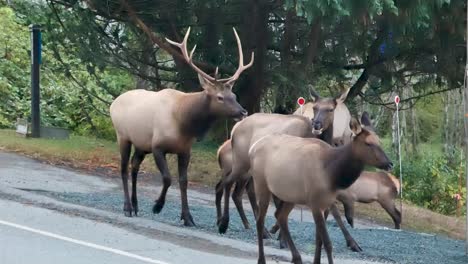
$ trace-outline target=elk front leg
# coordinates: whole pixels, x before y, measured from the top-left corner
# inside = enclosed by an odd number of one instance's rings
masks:
[[[145,157],[145,153],[136,149],[135,148],[135,153],[134,153],[131,161],[132,167],[131,171],[132,183],[132,189],[131,202],[136,217],[138,213],[137,187],[137,178],[140,166]]]
[[[167,191],[171,184],[171,178],[166,159],[166,153],[161,150],[158,148],[153,148],[153,154],[155,162],[162,176],[163,180],[163,187],[161,193],[159,197],[155,202],[154,206],[153,207],[153,213],[160,213],[160,212],[164,206],[166,197]]]
[[[321,259],[321,248],[323,244],[327,254],[329,264],[333,264],[332,250],[332,246],[326,227],[325,221],[322,213],[320,209],[312,207],[312,211],[316,228],[316,246],[314,260],[313,264],[319,264]],[[333,209],[332,212],[333,214]]]
[[[346,228],[342,220],[339,212],[337,207],[335,203],[333,203],[330,207],[331,212],[342,232],[346,241],[347,245],[352,251],[357,252],[361,252],[362,250]]]
[[[128,141],[123,141],[123,140],[119,142],[120,153],[121,155],[121,176],[123,185],[124,197],[124,208],[123,208],[125,216],[130,217],[132,216],[132,206],[130,202],[130,199],[128,187],[128,166],[130,157],[131,149],[131,143]]]
[[[258,214],[256,218],[257,237],[258,241],[258,260],[257,264],[266,264],[264,252],[263,237],[262,232],[264,229],[265,219],[269,204],[271,196],[271,194],[267,187],[265,181],[259,184],[257,182],[255,188],[258,193]]]
[[[288,217],[291,211],[294,207],[294,204],[285,202],[281,202],[275,214],[277,222],[280,227],[280,236],[282,240],[286,243],[290,250],[292,255],[292,263],[297,264],[301,264],[302,260],[300,254],[296,248],[294,243],[291,237],[288,226]]]
[[[178,155],[178,163],[179,179],[179,183],[181,195],[181,201],[182,207],[181,218],[184,222],[184,226],[195,226],[192,215],[190,214],[189,205],[188,207],[187,188],[188,182],[187,171],[190,160],[190,153],[184,153]]]

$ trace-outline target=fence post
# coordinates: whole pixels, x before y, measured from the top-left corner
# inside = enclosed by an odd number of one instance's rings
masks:
[[[40,77],[41,51],[41,30],[39,25],[33,25],[33,24],[29,26],[31,34],[31,137],[40,137]]]

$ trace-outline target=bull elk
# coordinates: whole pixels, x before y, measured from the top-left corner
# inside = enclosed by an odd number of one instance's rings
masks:
[[[273,133],[279,133],[293,135],[303,137],[318,137],[332,141],[334,111],[336,107],[343,105],[349,91],[348,90],[335,98],[322,98],[315,92],[310,92],[314,95],[315,101],[314,109],[316,117],[312,123],[310,119],[303,116],[295,115],[265,114],[255,114],[248,117],[242,121],[237,123],[231,133],[233,138],[236,137],[236,142],[232,141],[232,165],[224,162],[225,165],[220,164],[223,170],[223,176],[216,186],[216,201],[218,217],[218,227],[220,233],[225,233],[227,229],[229,221],[229,198],[232,186],[235,182],[236,187],[232,195],[236,205],[240,213],[245,227],[248,228],[248,222],[242,209],[241,197],[244,187],[246,187],[254,214],[256,210],[255,194],[248,173],[250,166],[250,162],[247,157],[248,150],[253,142],[263,136]],[[224,187],[224,208],[223,213],[221,216],[220,202],[223,192]],[[351,237],[347,240],[357,245]],[[219,150],[218,155],[224,152]]]
[[[110,114],[117,136],[121,158],[121,175],[123,183],[124,197],[124,212],[126,216],[132,216],[132,212],[138,214],[138,205],[136,188],[138,171],[141,163],[147,154],[152,153],[156,164],[163,177],[163,186],[159,197],[155,202],[152,213],[159,213],[163,208],[167,191],[172,182],[166,159],[166,153],[178,154],[179,183],[181,194],[182,211],[181,218],[186,226],[193,226],[194,222],[189,210],[187,198],[187,171],[192,145],[196,138],[204,134],[218,117],[226,117],[241,119],[247,116],[247,112],[237,101],[232,89],[235,82],[243,71],[247,69],[253,64],[254,58],[253,51],[250,63],[244,66],[242,47],[239,37],[234,28],[234,33],[237,41],[239,57],[239,65],[233,76],[223,79],[217,79],[217,70],[214,78],[204,72],[195,65],[192,60],[196,45],[189,54],[187,50],[187,42],[190,32],[190,27],[186,33],[183,41],[179,43],[166,39],[170,43],[180,49],[185,60],[198,75],[199,82],[204,91],[190,93],[186,93],[171,89],[166,89],[156,92],[141,90],[133,90],[125,93],[116,98],[110,107]],[[135,150],[131,160],[132,194],[130,199],[128,188],[128,166],[132,144]]]
[[[265,217],[272,194],[277,197],[283,202],[275,213],[278,223],[292,254],[292,262],[296,264],[302,263],[301,257],[292,240],[288,228],[288,216],[295,204],[306,205],[311,209],[316,226],[316,241],[314,263],[320,263],[322,243],[327,253],[328,263],[333,263],[332,246],[326,227],[323,212],[334,203],[338,190],[347,188],[358,178],[366,165],[389,170],[393,165],[381,147],[379,139],[375,133],[366,115],[362,115],[360,124],[354,119],[350,122],[350,127],[355,134],[351,142],[343,146],[334,148],[321,140],[310,138],[304,138],[281,134],[269,134],[258,139],[249,147],[248,156],[251,166],[251,174],[254,182],[255,190],[258,199],[257,232],[259,252],[258,260],[259,264],[265,263],[263,244],[263,239],[260,233],[264,226]],[[232,139],[234,145],[238,139],[234,133]]]
[[[401,212],[396,208],[394,200],[399,193],[400,187],[400,182],[396,177],[389,173],[381,171],[377,172],[364,171],[354,184],[353,184],[348,188],[343,190],[339,190],[337,194],[337,200],[343,204],[344,208],[345,216],[349,224],[354,227],[354,202],[367,203],[378,202],[382,207],[391,217],[394,223],[395,229],[400,229],[401,219]]]

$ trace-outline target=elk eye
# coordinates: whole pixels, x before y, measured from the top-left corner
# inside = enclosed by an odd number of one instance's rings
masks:
[[[331,112],[335,111],[333,110],[335,109],[329,109],[326,111]]]
[[[366,146],[371,147],[372,145],[371,144],[366,142],[366,144],[365,142]]]
[[[224,96],[220,95],[217,95],[217,99],[219,102],[223,102],[224,100]]]

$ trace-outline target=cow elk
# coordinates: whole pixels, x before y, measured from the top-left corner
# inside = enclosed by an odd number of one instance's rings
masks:
[[[261,137],[269,134],[276,133],[292,135],[302,137],[319,137],[330,142],[333,137],[333,131],[334,109],[339,106],[343,105],[349,90],[334,98],[322,98],[316,92],[310,91],[315,100],[314,111],[316,117],[312,123],[310,119],[303,116],[297,115],[263,114],[254,114],[241,121],[236,124],[231,133],[232,138],[232,158],[226,159],[222,158],[218,159],[223,171],[223,176],[216,186],[216,201],[218,217],[218,225],[220,233],[225,233],[227,229],[229,221],[229,198],[232,186],[235,182],[236,187],[232,195],[242,219],[245,227],[248,228],[248,223],[243,212],[241,199],[244,187],[246,187],[250,202],[254,213],[256,212],[255,194],[248,173],[250,166],[250,162],[247,155],[251,144]],[[224,193],[224,209],[221,216],[220,201]],[[227,155],[231,151],[223,150],[220,148],[217,155]],[[351,239],[346,240],[352,243],[357,244]],[[232,159],[232,164],[223,161],[229,161]],[[225,149],[229,145],[223,145]],[[225,168],[222,166],[229,166]]]
[[[163,181],[162,191],[153,208],[153,213],[159,213],[163,208],[167,191],[172,182],[166,159],[166,153],[178,154],[179,183],[181,194],[182,211],[181,218],[186,226],[193,226],[194,222],[189,210],[187,198],[187,170],[190,158],[191,148],[195,139],[206,132],[216,119],[222,117],[241,119],[247,116],[247,111],[237,102],[236,97],[232,90],[234,84],[242,72],[251,66],[254,60],[254,53],[249,64],[244,65],[241,42],[234,28],[234,33],[237,41],[239,56],[239,66],[233,76],[225,79],[217,79],[217,74],[213,77],[204,72],[193,63],[192,59],[195,46],[189,54],[187,50],[187,42],[190,32],[189,27],[182,42],[178,43],[165,39],[170,43],[178,47],[187,63],[197,72],[200,84],[204,91],[199,92],[186,93],[171,89],[166,89],[156,92],[141,90],[133,90],[125,93],[116,98],[110,107],[110,114],[117,136],[121,157],[121,172],[124,194],[124,212],[126,216],[132,216],[132,212],[138,214],[138,205],[136,189],[138,172],[141,163],[147,154],[152,153],[156,164],[162,175]],[[132,144],[134,148],[134,153],[131,160],[132,194],[130,199],[128,188],[128,166]]]
[[[337,191],[337,200],[343,204],[344,208],[345,216],[349,224],[354,227],[354,202],[367,203],[378,202],[391,217],[394,223],[395,229],[400,229],[401,219],[401,212],[396,208],[394,200],[399,193],[400,187],[400,182],[396,177],[389,173],[381,171],[377,172],[364,171],[361,175],[349,188]]]
[[[316,226],[316,241],[314,263],[320,263],[322,243],[327,253],[328,263],[333,263],[332,246],[326,227],[323,212],[334,203],[338,190],[347,188],[358,178],[366,165],[388,170],[393,165],[381,147],[378,136],[374,132],[367,115],[363,115],[361,119],[362,126],[353,118],[350,126],[355,135],[351,142],[343,146],[334,148],[321,140],[310,138],[304,138],[282,134],[271,134],[258,138],[250,147],[248,153],[255,190],[258,201],[257,230],[259,253],[258,264],[265,263],[263,240],[260,232],[263,228],[265,217],[272,194],[277,197],[283,202],[275,214],[281,230],[292,253],[292,262],[296,264],[302,263],[301,257],[292,240],[288,228],[288,216],[295,204],[306,205],[311,209]],[[232,138],[234,147],[238,139],[235,133]]]

